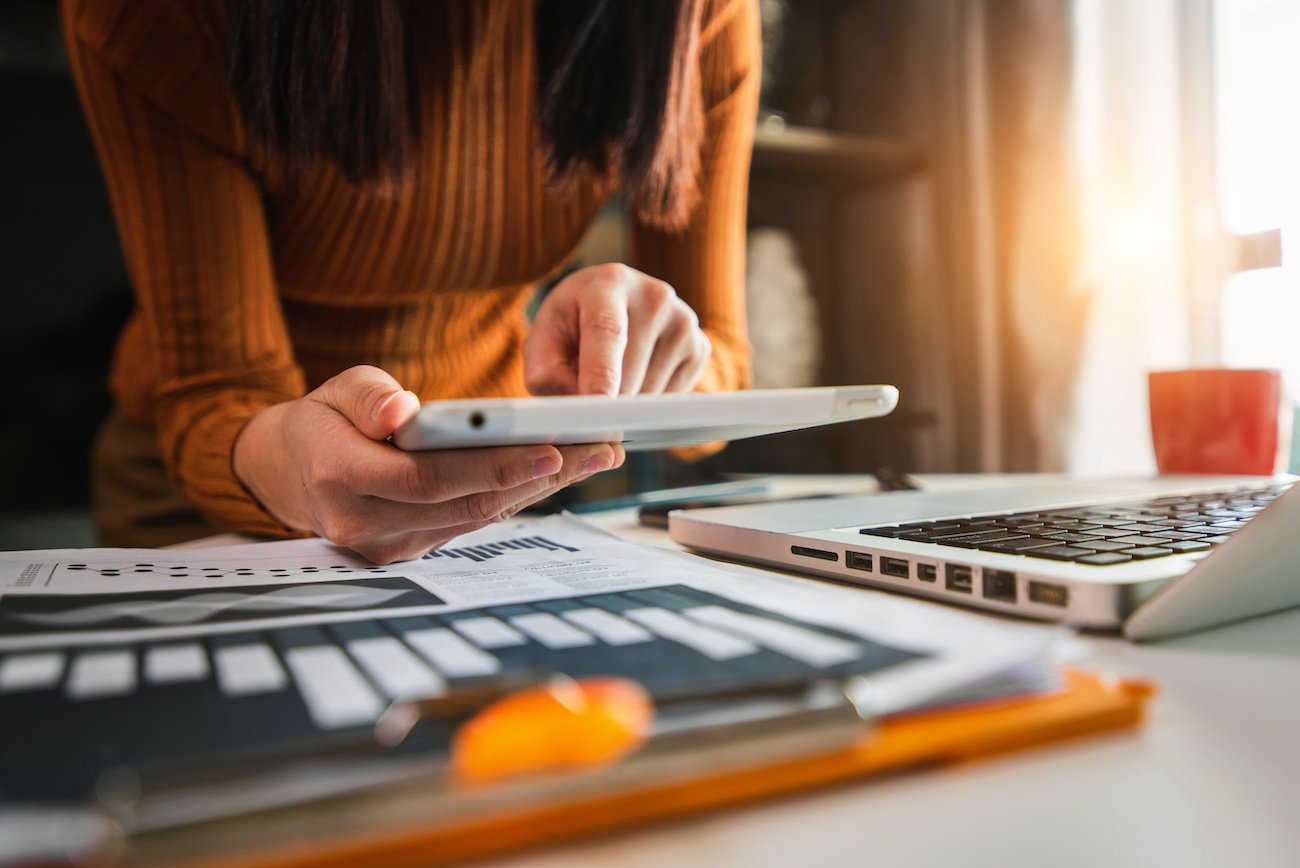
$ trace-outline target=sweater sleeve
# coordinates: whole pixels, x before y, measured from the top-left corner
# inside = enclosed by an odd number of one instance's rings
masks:
[[[183,18],[172,20],[186,4],[64,2],[64,25],[73,72],[101,162],[135,296],[143,349],[156,370],[153,420],[163,459],[178,488],[213,524],[231,530],[283,536],[291,532],[264,510],[235,477],[232,465],[233,444],[246,422],[263,408],[304,394],[303,377],[293,358],[276,291],[260,186],[235,145],[234,126],[219,61],[206,49],[202,31]],[[146,6],[162,13],[150,20],[141,12]],[[121,13],[114,18],[106,10],[115,7]]]
[[[701,391],[740,390],[749,385],[751,351],[747,336],[744,298],[747,189],[761,69],[757,2],[753,0],[717,0],[702,26],[700,62],[706,124],[699,173],[700,198],[687,226],[681,231],[664,230],[634,220],[631,237],[634,266],[669,283],[698,314],[702,328],[714,346],[709,366],[696,388]]]

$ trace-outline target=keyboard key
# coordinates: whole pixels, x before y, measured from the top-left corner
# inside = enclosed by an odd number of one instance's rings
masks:
[[[1077,519],[1054,519],[1049,522],[1050,526],[1063,530],[1075,531],[1076,532],[1092,528],[1102,526],[1096,523]]]
[[[1049,547],[1060,545],[1058,541],[1032,537],[1021,538],[1003,541],[996,541],[983,543],[976,547],[982,550],[1012,552],[1021,552],[1031,549]]]
[[[926,534],[926,539],[933,539],[933,541],[940,541],[940,539],[951,539],[955,537],[974,537],[979,534],[1002,533],[1002,529],[986,525],[959,525],[954,528],[943,530],[934,530]]]
[[[1081,548],[1085,548],[1100,552],[1111,552],[1122,551],[1132,547],[1128,544],[1106,539],[1083,542],[1079,542],[1075,544]]]
[[[1187,553],[1207,550],[1212,547],[1210,543],[1198,540],[1181,540],[1168,543],[1164,546],[1180,553]]]
[[[257,642],[218,646],[212,653],[219,688],[228,698],[282,691],[287,686],[287,676],[270,646],[264,643]]]
[[[444,679],[413,653],[399,640],[389,635],[355,640],[347,643],[347,650],[369,676],[390,699],[398,700],[441,695],[447,691]]]
[[[1217,535],[1211,536],[1202,537],[1201,541],[1209,543],[1213,545],[1221,544],[1228,541],[1231,538],[1230,535]]]
[[[1154,497],[1146,502],[1150,505],[1175,505],[1192,501],[1195,498],[1182,495],[1173,495],[1169,496]]]
[[[915,522],[902,524],[897,527],[902,531],[936,531],[951,528],[959,527],[960,523],[952,521],[927,521],[923,522]]]
[[[1084,557],[1095,555],[1096,553],[1089,549],[1060,545],[1055,545],[1044,548],[1026,549],[1023,554],[1034,557],[1066,561],[1072,561]]]
[[[1027,534],[1014,532],[996,531],[987,533],[935,541],[939,544],[967,548],[982,548],[987,544],[1012,541],[1029,538]]]
[[[931,533],[956,532],[964,528],[962,524],[951,522],[937,523],[927,522],[906,525],[868,528],[860,529],[859,534],[893,538],[918,538],[928,539]]]
[[[135,654],[128,650],[82,652],[72,659],[65,688],[68,699],[83,700],[125,695],[133,693],[137,686]]]
[[[1051,539],[1066,543],[1074,543],[1094,541],[1100,538],[1095,535],[1067,531],[1042,534],[1046,538]]]
[[[1133,546],[1156,546],[1164,544],[1168,540],[1155,536],[1131,535],[1129,536],[1119,537],[1113,538],[1118,542],[1122,542],[1127,543]]]
[[[703,606],[687,610],[686,615],[694,620],[739,634],[755,641],[771,650],[814,667],[823,668],[850,662],[862,656],[862,648],[858,644],[791,624],[737,611],[721,606]]]
[[[1115,552],[1100,552],[1092,555],[1075,559],[1077,563],[1102,566],[1129,562],[1133,559],[1128,555]]]
[[[1211,524],[1200,523],[1190,524],[1180,528],[1183,532],[1197,534],[1207,534],[1216,535],[1224,533],[1225,529],[1221,527],[1217,527]]]
[[[1140,523],[1134,523],[1118,525],[1116,529],[1128,531],[1135,534],[1163,530],[1164,528],[1157,524],[1138,522]]]
[[[64,669],[65,659],[63,654],[56,652],[39,652],[33,653],[13,654],[4,658],[0,665],[0,693],[22,692],[32,690],[51,689],[57,686]]]
[[[196,642],[152,646],[146,651],[144,659],[144,677],[148,683],[157,685],[189,682],[205,680],[209,674],[209,666],[206,654],[202,646]]]
[[[653,641],[654,635],[640,626],[605,610],[594,608],[584,608],[562,612],[562,617],[594,635],[607,645],[620,646]]]
[[[556,650],[587,646],[595,644],[595,639],[589,634],[564,621],[552,614],[543,612],[537,612],[510,618],[511,625],[547,647]]]
[[[292,647],[285,652],[285,661],[314,722],[322,729],[332,729],[369,724],[377,720],[385,708],[385,704],[340,648],[334,645],[319,645],[306,647]]]
[[[626,610],[625,615],[663,638],[688,647],[714,660],[727,660],[757,653],[759,649],[753,642],[694,622],[674,612],[654,607]]]
[[[1165,547],[1146,546],[1128,549],[1122,552],[1135,559],[1147,559],[1169,555],[1174,553],[1172,549]]]
[[[1198,540],[1204,535],[1202,534],[1173,530],[1156,532],[1151,535],[1171,540]]]

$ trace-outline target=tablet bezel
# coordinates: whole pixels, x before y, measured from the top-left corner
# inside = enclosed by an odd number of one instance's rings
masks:
[[[554,445],[619,441],[630,451],[648,451],[773,434],[839,422],[880,417],[895,409],[898,389],[884,384],[710,393],[681,393],[623,396],[555,396],[513,399],[468,399],[425,402],[418,413],[395,433],[391,442],[406,451],[550,443]]]

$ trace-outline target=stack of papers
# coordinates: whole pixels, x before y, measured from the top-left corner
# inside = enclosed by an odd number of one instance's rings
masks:
[[[220,758],[226,765],[367,738],[389,704],[446,693],[459,685],[523,671],[631,677],[664,701],[707,696],[737,685],[854,678],[859,710],[876,717],[985,695],[1049,689],[1054,677],[1049,659],[1063,631],[1038,625],[1005,623],[925,603],[708,561],[686,553],[626,543],[567,515],[498,525],[461,538],[420,560],[378,567],[320,539],[185,550],[52,550],[0,554],[0,719],[6,722],[0,769],[0,811],[85,804],[104,794],[106,775]]]

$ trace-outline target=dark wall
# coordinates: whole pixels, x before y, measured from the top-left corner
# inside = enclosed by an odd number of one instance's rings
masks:
[[[91,441],[109,405],[105,381],[112,342],[132,302],[101,175],[64,57],[54,0],[5,0],[0,16],[0,101],[6,121],[0,144],[0,365],[4,375],[5,400],[0,401],[0,514],[83,506],[88,498],[87,472]]]

